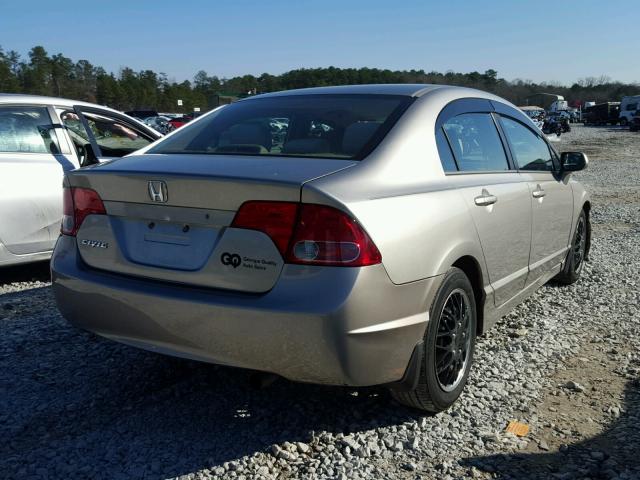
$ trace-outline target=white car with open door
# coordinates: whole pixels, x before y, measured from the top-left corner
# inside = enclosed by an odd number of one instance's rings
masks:
[[[62,215],[62,182],[65,172],[112,158],[122,157],[150,144],[162,136],[157,131],[113,109],[88,103],[64,99],[30,95],[0,94],[0,266],[40,260],[49,258],[59,234],[59,228]]]

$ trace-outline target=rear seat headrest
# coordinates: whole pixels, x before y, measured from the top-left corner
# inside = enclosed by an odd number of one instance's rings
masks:
[[[348,126],[345,130],[342,143],[342,148],[344,153],[352,155],[358,153],[366,144],[370,140],[374,133],[381,125],[379,122],[357,122]]]
[[[291,140],[284,144],[282,151],[283,153],[292,154],[313,154],[328,153],[331,151],[330,144],[326,139],[318,138],[303,138],[301,139],[297,139]]]
[[[254,123],[243,123],[232,126],[229,130],[229,136],[228,140],[230,144],[253,145],[259,145],[265,147],[268,151],[272,146],[272,137],[268,126],[256,122]]]

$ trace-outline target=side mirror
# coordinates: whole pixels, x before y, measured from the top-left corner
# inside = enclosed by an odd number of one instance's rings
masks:
[[[562,152],[561,155],[561,172],[571,172],[584,170],[588,164],[588,158],[584,153],[580,152]]]

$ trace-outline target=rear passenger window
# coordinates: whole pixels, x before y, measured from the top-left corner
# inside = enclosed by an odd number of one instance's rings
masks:
[[[500,121],[514,158],[519,170],[532,171],[554,171],[554,166],[551,152],[546,142],[531,130],[522,124],[509,118],[500,116]]]
[[[445,172],[453,172],[457,171],[457,167],[450,147],[443,131],[440,127],[436,132],[436,141],[440,159],[443,168]]]
[[[51,125],[51,119],[45,107],[9,106],[1,106],[0,111],[0,152],[13,153],[59,153],[58,140],[54,131],[46,126]]]
[[[454,154],[459,170],[464,172],[487,171],[502,171],[509,170],[508,162],[502,143],[491,115],[487,113],[468,113],[459,115],[448,120],[443,126]]]

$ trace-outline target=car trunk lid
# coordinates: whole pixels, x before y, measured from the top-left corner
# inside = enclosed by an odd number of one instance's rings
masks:
[[[230,227],[236,212],[245,201],[256,200],[299,202],[301,185],[306,182],[355,165],[353,161],[319,159],[234,157],[226,156],[142,155],[127,158],[72,172],[68,178],[69,186],[88,188],[97,191],[103,202],[108,215],[88,215],[77,233],[78,246],[82,259],[90,266],[109,271],[171,282],[257,293],[269,291],[277,280],[284,264],[281,254],[270,238],[262,232]]]

